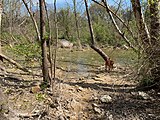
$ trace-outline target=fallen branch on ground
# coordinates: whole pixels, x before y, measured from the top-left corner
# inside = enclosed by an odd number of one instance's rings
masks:
[[[29,118],[38,117],[39,118],[43,116],[44,115],[46,115],[46,109],[41,109],[43,110],[38,110],[38,112],[34,113],[32,113],[28,114],[30,113],[17,114],[18,117],[23,118]]]
[[[3,62],[3,59],[7,61],[15,66],[19,69],[25,72],[33,73],[31,71],[25,68],[18,63],[12,59],[0,53],[0,57],[2,60]]]

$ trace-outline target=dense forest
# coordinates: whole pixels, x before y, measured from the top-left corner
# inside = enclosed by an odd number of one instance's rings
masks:
[[[156,120],[160,119],[160,42],[160,1],[154,0],[66,0],[62,1],[58,0],[0,0],[0,102],[0,120]]]

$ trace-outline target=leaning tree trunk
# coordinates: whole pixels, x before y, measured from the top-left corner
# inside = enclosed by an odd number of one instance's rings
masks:
[[[154,81],[154,83],[156,83],[160,84],[160,1],[158,0],[159,1],[155,0],[151,0],[153,1],[150,0],[150,16],[151,21],[150,26],[150,32],[151,40],[150,55],[151,55],[150,60],[151,76]],[[158,87],[160,88],[159,84]]]
[[[103,3],[105,8],[108,13],[111,20],[116,30],[123,39],[127,44],[130,48],[132,48],[136,53],[137,51],[137,49],[133,46],[129,40],[130,39],[127,39],[126,35],[121,31],[123,30],[120,30],[119,26],[117,24],[115,19],[112,14],[112,12],[111,12],[107,2],[107,0],[102,0],[102,4]],[[94,1],[95,0],[93,0],[93,1]]]
[[[105,61],[109,61],[109,57],[99,48],[95,45],[95,38],[92,25],[90,17],[90,14],[88,8],[87,0],[84,0],[85,4],[86,10],[88,21],[90,31],[91,39],[91,45],[90,43],[91,48],[97,52]]]
[[[45,15],[44,17],[45,9],[45,5],[44,4],[45,0],[39,0],[40,6],[40,34],[41,42],[42,56],[42,69],[43,77],[43,81],[48,83],[49,81],[49,75],[48,66],[47,51],[47,45],[45,35]]]
[[[35,19],[31,10],[31,6],[30,9],[26,1],[27,0],[22,0],[30,16],[32,20],[33,24],[34,25],[37,36],[38,41],[40,42],[41,41],[40,37],[40,33],[38,27],[38,25]],[[31,3],[30,2],[30,4],[31,4]]]

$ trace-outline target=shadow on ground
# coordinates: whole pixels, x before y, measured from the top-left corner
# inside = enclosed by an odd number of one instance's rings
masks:
[[[3,86],[9,87],[20,88],[29,88],[35,86],[36,83],[40,81],[41,80],[33,80],[35,81],[31,80],[25,80],[14,77],[3,77],[5,78],[0,78],[0,84]]]

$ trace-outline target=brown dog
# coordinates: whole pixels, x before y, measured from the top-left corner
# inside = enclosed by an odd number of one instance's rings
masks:
[[[114,61],[109,58],[105,61],[105,70],[109,72],[109,71],[113,69],[113,67]]]

